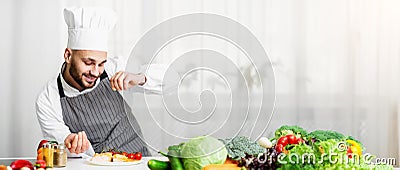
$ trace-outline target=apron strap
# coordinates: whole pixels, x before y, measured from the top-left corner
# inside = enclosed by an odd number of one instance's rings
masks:
[[[57,84],[60,97],[61,98],[65,97],[65,95],[62,85],[60,75],[62,74],[59,74],[58,78],[57,76]],[[108,77],[107,73],[106,72],[105,70],[100,76],[100,80],[104,80],[103,79]]]
[[[107,73],[106,72],[105,70],[100,76],[100,80],[104,80],[103,79],[108,77]]]
[[[58,90],[59,92],[60,98],[66,97],[65,96],[64,91],[62,86],[60,76],[61,75],[60,73],[57,79]]]

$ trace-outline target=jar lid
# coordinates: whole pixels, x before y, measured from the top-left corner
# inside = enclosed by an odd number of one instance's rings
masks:
[[[49,143],[46,143],[41,146],[44,148],[51,148],[53,146]]]
[[[61,150],[65,149],[65,145],[59,144],[61,145],[56,145],[55,148],[58,149],[63,149]]]

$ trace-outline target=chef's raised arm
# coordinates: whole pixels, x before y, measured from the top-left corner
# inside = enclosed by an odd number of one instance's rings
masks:
[[[175,88],[176,88],[179,82],[179,77],[178,73],[173,70],[168,70],[168,65],[159,63],[151,64],[146,64],[142,65],[138,68],[133,69],[128,67],[131,67],[126,64],[126,60],[122,57],[109,57],[109,61],[108,61],[106,66],[106,70],[111,73],[110,76],[111,86],[117,86],[117,90],[123,90],[132,89],[129,91],[136,92],[143,92],[145,89],[147,93],[160,94],[163,92],[170,91]],[[134,76],[133,80],[135,80],[133,88],[126,88],[119,89],[117,84],[118,80],[117,79],[128,75],[126,74],[133,74],[130,76]],[[164,75],[168,72],[168,76]],[[123,75],[124,72],[126,75]],[[126,72],[123,70],[127,70]]]

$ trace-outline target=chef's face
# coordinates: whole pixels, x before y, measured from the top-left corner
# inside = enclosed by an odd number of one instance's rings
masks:
[[[104,65],[106,62],[107,56],[107,52],[87,50],[71,50],[72,54],[71,55],[70,62],[69,73],[75,82],[79,85],[78,89],[84,90],[83,89],[91,88],[95,85],[96,81],[104,71]]]

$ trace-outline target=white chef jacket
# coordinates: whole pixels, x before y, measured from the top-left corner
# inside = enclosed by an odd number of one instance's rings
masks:
[[[55,140],[60,143],[63,143],[65,138],[71,133],[69,129],[65,124],[63,120],[62,109],[60,101],[60,97],[57,84],[58,75],[48,82],[48,83],[41,92],[40,92],[36,102],[36,112],[37,116],[42,132],[44,139]],[[145,73],[147,81],[143,86],[134,87],[137,89],[142,90],[144,89],[149,92],[156,93],[161,93],[161,89],[163,88],[162,79],[167,68],[164,64],[151,64],[147,72],[143,71],[148,67],[143,65],[140,72]],[[72,97],[84,94],[91,91],[96,88],[100,81],[99,77],[94,87],[89,89],[86,89],[80,92],[76,89],[68,84],[64,79],[61,73],[59,73],[64,92],[67,97]],[[125,63],[118,60],[118,58],[114,58],[108,57],[105,66],[105,70],[110,77],[114,75],[117,71],[124,70],[125,66]],[[94,155],[94,149],[90,146],[89,150],[85,154],[90,156]],[[69,156],[77,156],[73,154],[69,154]]]

